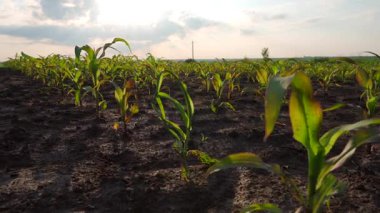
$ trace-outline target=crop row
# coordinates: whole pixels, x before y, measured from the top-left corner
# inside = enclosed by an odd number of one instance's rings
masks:
[[[112,85],[114,89],[114,99],[119,109],[120,118],[113,126],[119,129],[119,123],[123,124],[124,133],[128,135],[127,126],[140,111],[136,100],[140,91],[148,91],[152,101],[151,105],[167,130],[174,139],[173,148],[178,155],[181,163],[181,178],[185,181],[191,181],[187,161],[190,155],[195,156],[203,163],[209,166],[208,173],[211,174],[222,169],[241,166],[263,169],[278,175],[300,205],[300,210],[308,212],[320,212],[333,195],[343,190],[343,184],[331,172],[343,165],[359,146],[372,142],[376,142],[380,133],[372,126],[380,124],[380,119],[376,118],[380,88],[380,60],[355,60],[348,58],[340,58],[316,60],[302,60],[296,59],[270,60],[268,50],[264,48],[262,60],[242,60],[228,61],[223,59],[210,62],[182,62],[158,59],[150,54],[143,60],[135,56],[116,55],[111,57],[106,57],[106,51],[118,42],[124,44],[130,49],[129,43],[121,38],[116,38],[112,41],[97,49],[87,46],[75,47],[75,58],[56,55],[36,58],[23,53],[6,62],[7,66],[44,83],[48,88],[59,90],[63,96],[72,96],[76,106],[81,107],[85,96],[89,95],[94,99],[97,116],[107,109],[109,101],[104,97],[104,87]],[[262,96],[265,107],[265,140],[271,135],[283,103],[288,104],[290,119],[293,131],[293,138],[305,148],[308,158],[308,174],[307,189],[305,193],[295,185],[290,175],[283,171],[278,164],[269,164],[262,161],[260,157],[252,153],[236,153],[221,159],[216,159],[199,150],[189,150],[188,145],[193,127],[192,120],[196,111],[187,83],[195,79],[206,93],[212,93],[214,98],[210,102],[210,110],[217,114],[221,108],[234,111],[236,107],[230,102],[234,97],[246,93]],[[324,111],[337,110],[347,103],[339,103],[327,109],[322,109],[320,102],[316,100],[312,82],[318,83],[322,89],[318,92],[328,93],[331,85],[352,82],[355,78],[362,91],[364,118],[356,123],[343,125],[330,129],[320,137],[320,128],[322,124]],[[340,136],[349,133],[350,139],[341,153],[333,157],[327,156]],[[243,212],[263,211],[282,212],[275,204],[263,203],[249,205]],[[176,111],[179,118],[175,119],[167,117],[168,108]],[[182,97],[174,97],[169,93],[172,88],[181,92]],[[287,88],[291,90],[288,102],[286,100]],[[380,58],[377,54],[371,53],[376,57]]]

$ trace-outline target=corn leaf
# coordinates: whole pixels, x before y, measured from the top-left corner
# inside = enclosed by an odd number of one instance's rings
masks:
[[[319,141],[322,146],[323,146],[325,151],[325,155],[327,155],[330,151],[340,136],[350,131],[361,128],[366,127],[370,125],[376,124],[380,124],[380,119],[366,119],[368,120],[363,120],[355,123],[353,124],[349,124],[336,127],[332,129],[327,132],[321,137]]]
[[[122,102],[123,96],[123,92],[121,88],[120,87],[116,87],[115,92],[115,97],[117,101],[119,104],[123,104]]]
[[[367,73],[368,72],[366,72],[362,69],[357,69],[356,75],[356,79],[359,85],[366,89],[372,87],[372,81]]]
[[[139,112],[139,108],[137,104],[132,104],[131,108],[129,109],[132,115],[133,114],[137,114]]]
[[[259,212],[279,213],[283,212],[282,211],[280,208],[273,204],[269,203],[265,203],[263,204],[252,204],[249,206],[248,206],[241,210],[241,213]]]
[[[379,143],[379,142],[373,139],[379,138],[379,134],[376,130],[372,129],[366,129],[364,130],[358,131],[351,139],[340,154],[327,160],[327,165],[331,165],[330,171],[332,171],[338,168],[344,164],[347,159],[353,155],[356,149],[357,148],[362,145],[370,142]]]
[[[323,112],[327,112],[336,110],[341,108],[347,105],[343,103],[336,103],[338,104],[334,104],[334,105],[329,107],[325,109],[323,109]]]
[[[193,116],[194,114],[194,105],[191,97],[187,89],[187,87],[185,83],[181,82],[180,81],[180,86],[185,98],[185,102],[186,106],[187,109],[190,114],[190,116]]]
[[[294,75],[290,75],[292,76],[282,77],[276,76],[271,79],[266,90],[265,103],[265,134],[264,141],[266,141],[269,136],[272,132],[273,130],[281,108],[283,99],[284,98],[286,89],[287,89],[294,77]]]
[[[338,181],[336,177],[331,174],[328,174],[323,180],[320,185],[320,186],[314,195],[313,194],[312,200],[314,209],[312,210],[317,210],[316,208],[320,209],[329,198],[335,194],[336,194],[340,192],[344,189],[344,184],[339,181]]]
[[[264,163],[260,157],[252,153],[245,152],[243,153],[232,154],[220,160],[208,169],[207,174],[211,174],[220,170],[229,168],[240,167],[247,167],[263,169],[270,171],[271,171],[271,166],[268,164]]]
[[[206,153],[199,150],[189,150],[187,153],[187,155],[194,156],[203,164],[210,166],[214,164],[219,161],[217,159],[213,158]]]
[[[313,99],[312,95],[313,93],[311,82],[309,78],[303,73],[299,72],[294,78],[292,84],[293,87],[289,103],[289,111],[293,132],[293,137],[299,142],[304,145],[308,150],[310,147],[316,156],[321,147],[318,141],[318,135],[322,120],[322,109],[319,102]]]
[[[112,42],[111,43],[107,43],[103,46],[102,51],[103,49],[102,53],[99,58],[103,58],[105,55],[105,51],[109,48],[111,47],[112,49],[111,45],[112,45],[117,42],[121,42],[125,44],[128,48],[130,52],[132,52],[129,44],[125,39],[121,38],[114,38]]]
[[[184,106],[177,100],[173,98],[168,94],[163,92],[159,92],[157,95],[161,98],[164,98],[168,100],[172,103],[173,103],[176,108],[180,113],[181,118],[183,122],[184,122],[186,126],[189,126],[190,124],[190,119],[185,110]]]
[[[371,54],[375,56],[379,59],[380,59],[380,55],[379,55],[375,53],[370,51],[367,51],[365,52]]]

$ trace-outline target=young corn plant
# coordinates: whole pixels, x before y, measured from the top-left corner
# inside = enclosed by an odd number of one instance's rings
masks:
[[[332,172],[343,165],[354,153],[357,148],[367,143],[374,142],[380,135],[372,128],[367,128],[371,125],[380,125],[380,119],[370,119],[336,127],[328,131],[319,138],[319,133],[322,122],[322,115],[323,111],[320,104],[313,96],[313,90],[310,79],[302,71],[285,77],[275,77],[270,80],[266,93],[265,102],[265,135],[264,140],[268,139],[274,129],[275,124],[277,119],[288,87],[291,87],[291,93],[289,103],[289,112],[293,133],[293,137],[297,142],[301,143],[306,150],[308,159],[308,176],[306,196],[302,192],[294,183],[292,179],[282,171],[280,166],[276,164],[268,164],[262,161],[260,157],[252,153],[243,153],[233,154],[219,161],[209,168],[208,172],[212,173],[221,169],[242,166],[264,169],[280,176],[283,182],[301,205],[300,210],[312,213],[318,213],[322,211],[324,206],[332,196],[344,190],[343,183],[334,176]],[[353,130],[357,130],[353,135],[340,154],[330,158],[327,157],[339,138],[343,135]],[[277,212],[282,212],[275,204],[253,204],[242,211],[245,212],[262,211]]]
[[[135,115],[139,112],[139,108],[137,104],[135,103],[130,103],[129,99],[130,97],[135,95],[133,91],[134,87],[135,84],[133,80],[128,80],[124,82],[123,88],[120,88],[116,83],[112,82],[115,87],[114,95],[116,100],[117,101],[120,112],[120,119],[122,120],[124,129],[124,133],[127,133],[127,123],[131,122],[133,116]],[[115,125],[113,126],[117,126],[119,125]]]
[[[207,94],[210,90],[211,80],[211,73],[209,69],[209,65],[206,65],[206,66],[202,68],[201,65],[197,64],[198,65],[197,67],[199,71],[199,77],[201,78],[202,82],[202,83],[205,87]]]
[[[105,110],[107,107],[107,103],[100,91],[101,86],[108,81],[107,77],[104,72],[100,69],[100,65],[107,49],[110,48],[115,49],[111,46],[117,42],[121,42],[125,44],[130,51],[129,43],[125,40],[121,38],[114,38],[111,43],[107,43],[102,47],[94,49],[87,45],[81,47],[75,46],[75,58],[77,65],[80,61],[81,57],[81,52],[83,51],[87,53],[84,58],[86,71],[90,75],[91,79],[92,85],[86,86],[82,88],[87,92],[85,93],[91,93],[94,98],[96,102],[96,110],[98,117],[101,110]]]
[[[232,94],[236,88],[239,90],[240,90],[240,85],[237,81],[241,73],[234,71],[236,72],[227,72],[225,77],[225,81],[227,81],[227,89],[228,87],[227,94],[227,99],[230,100],[232,96]]]
[[[329,88],[333,82],[334,79],[338,71],[339,70],[327,70],[327,72],[322,69],[326,69],[326,67],[318,67],[321,68],[316,71],[317,76],[319,73],[319,76],[318,81],[322,88],[324,93],[326,94],[327,93]]]
[[[189,181],[189,170],[187,162],[188,154],[188,144],[190,139],[190,135],[192,128],[192,118],[194,114],[194,107],[192,99],[184,82],[180,81],[178,76],[172,72],[168,71],[164,71],[159,74],[156,85],[155,102],[152,106],[158,114],[160,119],[164,124],[169,133],[174,137],[175,141],[173,145],[173,148],[180,158],[181,164],[181,179],[185,181]],[[185,103],[183,104],[178,100],[169,95],[169,94],[162,91],[161,90],[164,78],[169,75],[174,78],[178,83],[182,93]],[[179,113],[182,124],[169,119],[167,112],[167,108],[164,104],[164,100],[165,100],[174,106],[175,110]]]
[[[356,80],[360,86],[364,89],[364,91],[361,96],[361,98],[365,97],[365,103],[366,111],[364,112],[364,116],[368,118],[369,117],[373,117],[376,111],[380,94],[379,88],[380,78],[380,71],[368,72],[365,70],[357,63],[353,60],[349,58],[348,58],[343,57],[338,59],[345,62],[347,62],[355,67],[356,73],[355,71],[355,76]],[[379,57],[376,53],[370,52],[366,52],[374,55],[380,59],[380,55]]]
[[[265,89],[267,86],[271,77],[271,74],[269,70],[264,68],[265,67],[259,67],[261,68],[256,71],[255,79],[258,84],[259,84],[259,88],[256,91],[256,93],[263,97],[264,97],[264,93]]]
[[[356,79],[358,83],[364,90],[361,97],[365,97],[365,103],[366,109],[365,116],[368,117],[372,117],[375,115],[377,108],[378,103],[380,96],[379,86],[380,82],[380,71],[376,70],[372,72],[368,73],[363,69],[357,65]],[[379,59],[380,59],[380,57],[378,54],[371,52],[366,52],[373,55]]]
[[[216,99],[212,99],[210,107],[212,112],[216,113],[218,112],[220,107],[224,106],[224,107],[233,111],[235,111],[235,109],[233,105],[229,102],[227,101],[223,101],[223,94],[224,90],[227,85],[228,78],[225,78],[223,81],[219,73],[215,73],[212,79],[212,85],[216,95]]]
[[[366,110],[364,114],[366,118],[367,117],[372,117],[375,115],[378,103],[379,95],[378,86],[378,82],[374,77],[374,76],[369,75],[366,71],[358,67],[358,69],[356,73],[356,79],[358,83],[364,90],[364,91],[361,96],[362,99],[364,96],[365,102]]]
[[[79,107],[83,106],[82,101],[83,93],[83,89],[84,81],[85,81],[83,73],[81,69],[76,68],[72,71],[73,70],[66,70],[66,73],[68,77],[71,81],[72,85],[71,86],[71,90],[70,88],[69,93],[74,94],[74,100],[75,106],[79,106]]]

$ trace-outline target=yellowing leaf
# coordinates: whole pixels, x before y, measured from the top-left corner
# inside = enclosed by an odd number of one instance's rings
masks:
[[[315,100],[312,96],[312,87],[310,79],[304,74],[300,72],[301,73],[297,73],[292,82],[293,87],[292,92],[289,103],[289,111],[293,132],[293,137],[307,148],[311,148],[316,156],[318,151],[321,147],[318,141],[318,138],[320,127],[322,120],[322,109],[319,102]]]
[[[113,125],[113,129],[116,130],[118,130],[120,126],[118,122],[115,122]]]
[[[134,88],[135,82],[132,80],[128,80],[125,84],[125,86],[126,90],[130,90],[130,89]]]
[[[138,113],[139,112],[139,108],[137,104],[133,104],[130,108],[131,115],[132,113],[133,115]]]
[[[362,69],[358,69],[356,73],[356,79],[359,85],[366,89],[370,89],[372,86],[372,82],[368,74]]]
[[[273,130],[280,111],[285,93],[286,90],[292,81],[294,76],[295,75],[290,75],[292,76],[284,77],[278,77],[278,76],[271,79],[266,90],[265,103],[265,135],[264,140],[266,140],[272,132]]]

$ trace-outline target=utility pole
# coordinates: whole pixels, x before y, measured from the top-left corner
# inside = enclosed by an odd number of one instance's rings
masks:
[[[192,58],[194,61],[194,41],[192,41]]]

